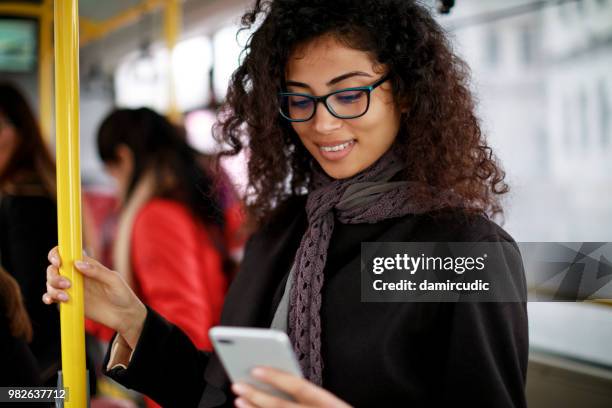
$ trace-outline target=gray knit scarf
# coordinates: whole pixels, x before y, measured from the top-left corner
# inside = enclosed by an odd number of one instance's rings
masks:
[[[296,254],[292,270],[293,276],[290,293],[289,308],[288,332],[303,373],[308,380],[322,386],[321,327],[320,311],[322,301],[321,297],[328,246],[334,227],[335,219],[344,224],[374,223],[390,218],[401,217],[408,214],[420,214],[447,206],[452,195],[447,193],[437,195],[433,202],[419,203],[414,200],[415,190],[423,185],[415,182],[401,181],[389,181],[406,167],[391,148],[375,163],[367,169],[348,179],[335,180],[327,176],[317,164],[313,170],[312,189],[308,196],[306,206],[308,225]]]

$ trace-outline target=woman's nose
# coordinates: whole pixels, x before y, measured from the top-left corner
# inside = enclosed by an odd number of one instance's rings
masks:
[[[334,116],[330,113],[325,105],[322,102],[317,108],[316,112],[314,116],[311,120],[314,128],[317,132],[322,133],[328,133],[335,130],[339,129],[342,125],[342,120]]]

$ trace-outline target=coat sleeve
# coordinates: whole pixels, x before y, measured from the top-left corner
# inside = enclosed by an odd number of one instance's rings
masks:
[[[442,386],[440,405],[507,408],[526,407],[525,386],[528,357],[528,325],[526,301],[514,302],[462,302],[445,305],[450,308],[449,319],[449,344]],[[513,288],[524,293],[515,295],[521,299],[526,299],[526,287],[521,257],[517,247],[510,245],[499,246],[499,253],[494,255],[504,260],[505,270],[498,272],[509,274]]]
[[[163,407],[179,407],[184,408],[197,407],[205,386],[204,373],[211,354],[197,349],[187,336],[177,327],[167,321],[152,309],[148,308],[148,312],[141,335],[127,367],[118,366],[107,369],[110,356],[110,346],[105,357],[102,372],[128,388],[133,389],[146,395],[154,400]]]

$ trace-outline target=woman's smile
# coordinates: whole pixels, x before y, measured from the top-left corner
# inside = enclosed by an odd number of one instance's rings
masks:
[[[356,139],[352,139],[344,141],[336,141],[320,143],[315,143],[319,148],[320,153],[324,159],[332,161],[336,161],[341,160],[349,155],[353,149],[356,143]]]

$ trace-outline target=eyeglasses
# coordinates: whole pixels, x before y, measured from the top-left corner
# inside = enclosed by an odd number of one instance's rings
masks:
[[[291,122],[304,122],[310,120],[316,114],[316,110],[319,102],[323,103],[332,116],[341,119],[353,119],[363,116],[368,111],[370,103],[370,95],[373,90],[389,79],[390,75],[386,74],[370,86],[356,87],[347,88],[335,91],[323,96],[315,96],[303,93],[285,92],[279,93],[280,110],[281,116]]]

